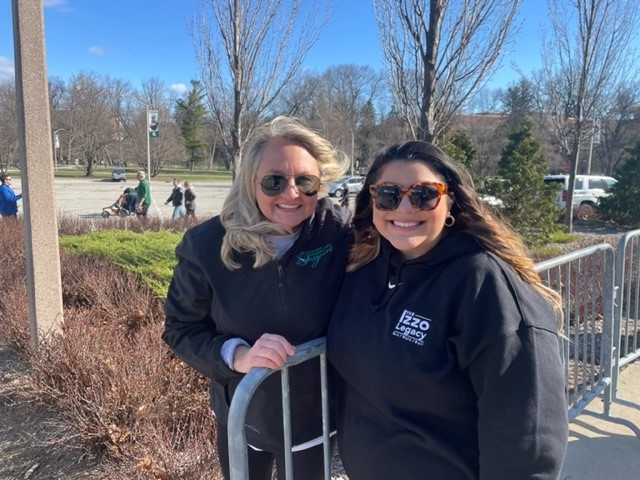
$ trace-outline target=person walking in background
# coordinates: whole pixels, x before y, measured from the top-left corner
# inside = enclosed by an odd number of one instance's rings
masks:
[[[124,198],[124,205],[131,215],[135,213],[135,208],[137,200],[137,196],[135,188],[128,187],[123,190]]]
[[[227,423],[230,404],[237,386],[246,372],[255,367],[280,368],[295,351],[295,346],[324,335],[344,276],[349,238],[349,213],[326,197],[319,198],[323,185],[344,175],[349,159],[339,155],[330,143],[292,118],[279,117],[257,130],[245,150],[238,174],[225,201],[220,215],[188,229],[176,250],[177,262],[165,302],[165,327],[162,337],[176,355],[211,380],[211,407],[216,417],[218,454],[224,477],[229,478]],[[294,476],[296,480],[318,480],[323,478],[323,460],[319,362],[317,358],[290,368],[290,379]],[[247,437],[250,479],[270,479],[274,460],[280,480],[284,478],[284,442],[282,424],[280,375],[271,375],[257,390],[247,414]]]
[[[165,202],[165,205],[172,204],[174,208],[172,215],[172,220],[186,215],[185,208],[183,205],[184,195],[182,187],[180,184],[180,179],[174,178],[172,183],[173,187],[171,194]]]
[[[559,477],[567,445],[568,423],[565,384],[557,333],[562,322],[560,295],[543,285],[520,237],[487,208],[473,188],[471,178],[435,145],[417,140],[391,146],[375,158],[356,201],[353,223],[355,236],[342,293],[336,305],[327,336],[327,355],[338,374],[337,423],[339,451],[350,480],[391,479],[504,480],[525,479],[554,480]]]
[[[184,181],[184,201],[186,212],[187,217],[195,217],[196,201],[195,203],[196,196],[194,188],[190,181]]]
[[[22,194],[16,195],[12,187],[12,176],[3,173],[0,177],[0,215],[3,217],[17,217],[18,206],[17,201],[22,198]]]
[[[350,194],[348,182],[344,182],[344,193],[342,198],[339,204],[345,208],[349,208],[350,198]]]
[[[146,222],[148,209],[151,203],[151,199],[150,186],[144,171],[138,171],[136,177],[139,182],[136,188],[136,193],[137,197],[135,209],[136,215],[140,221]]]

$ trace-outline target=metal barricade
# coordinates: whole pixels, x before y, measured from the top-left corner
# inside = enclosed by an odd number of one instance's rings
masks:
[[[560,294],[563,302],[564,322],[560,344],[567,386],[568,412],[569,420],[575,419],[593,399],[604,393],[611,383],[613,360],[613,304],[614,282],[614,248],[608,244],[600,244],[575,251],[537,264],[536,269],[545,283]]]
[[[255,368],[245,375],[236,390],[230,407],[228,425],[230,472],[230,480],[245,480],[249,478],[248,467],[247,440],[244,427],[246,413],[252,396],[262,382],[269,376],[277,372],[281,372],[283,424],[284,437],[285,473],[287,479],[293,479],[289,378],[289,368],[317,356],[320,358],[320,367],[322,406],[322,418],[324,457],[324,480],[330,480],[331,464],[329,412],[326,354],[326,343],[325,336],[300,345],[296,347],[296,353],[290,357],[282,368],[275,370],[264,368]]]
[[[639,404],[617,398],[616,390],[619,368],[640,357],[640,230],[627,233],[620,241],[617,250],[617,263],[612,245],[601,244],[588,247],[536,264],[536,270],[547,285],[557,291],[562,297],[564,317],[560,347],[566,379],[569,421],[574,420],[595,398],[602,396],[604,403],[604,414],[590,411],[586,412],[629,427],[640,437],[640,429],[630,421],[612,416],[609,408],[614,401],[640,408]],[[230,468],[231,480],[244,480],[248,478],[248,461],[246,437],[244,428],[246,412],[253,393],[268,376],[279,371],[282,379],[282,400],[285,453],[285,473],[287,478],[292,478],[292,449],[289,386],[289,368],[317,356],[320,360],[325,480],[329,480],[331,472],[331,456],[329,436],[329,410],[325,337],[300,345],[281,369],[254,368],[248,373],[237,388],[230,408],[228,425]]]
[[[622,367],[640,357],[640,230],[634,230],[621,237],[617,246],[616,277],[617,295],[614,313],[614,345],[618,352],[615,356],[615,363],[613,368],[612,397],[613,401],[640,408],[640,404],[618,398],[617,391],[619,373]]]
[[[597,396],[602,396],[604,407],[602,414],[589,410],[588,414],[628,427],[640,438],[640,428],[627,419],[616,417],[611,414],[611,406],[614,401],[636,407],[640,406],[631,402],[617,399],[617,380],[621,364],[619,350],[621,343],[621,312],[626,312],[628,319],[632,311],[637,319],[638,297],[638,268],[637,251],[627,252],[624,246],[634,244],[637,250],[637,235],[629,235],[628,242],[621,240],[617,252],[617,261],[614,265],[614,250],[610,244],[601,244],[586,248],[539,263],[535,267],[547,285],[559,292],[562,298],[565,319],[561,341],[561,349],[566,380],[570,421],[576,418]],[[632,353],[628,343],[623,343],[624,361],[628,363],[638,357],[637,339]],[[626,275],[624,260],[627,256],[635,262]],[[632,285],[636,295],[631,295],[623,293]],[[636,319],[633,330],[636,336],[638,323]],[[631,331],[629,319],[625,332]],[[626,302],[626,298],[633,298],[634,302]],[[618,291],[620,297],[615,302]]]

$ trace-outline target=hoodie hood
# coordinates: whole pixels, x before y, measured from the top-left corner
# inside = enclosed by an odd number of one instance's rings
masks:
[[[392,246],[386,239],[382,239],[380,255],[387,261],[381,263],[386,264],[386,274],[378,277],[385,282],[379,285],[379,292],[372,300],[371,306],[373,310],[381,309],[407,280],[414,276],[418,276],[430,269],[441,268],[446,264],[470,254],[483,250],[476,240],[461,232],[454,230],[449,230],[433,248],[420,257],[410,260],[405,260],[397,249]]]

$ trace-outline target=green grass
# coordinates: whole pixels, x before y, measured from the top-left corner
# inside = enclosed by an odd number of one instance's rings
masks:
[[[578,240],[578,236],[574,234],[570,234],[563,231],[556,231],[551,234],[547,242],[543,245],[536,246],[531,249],[534,256],[537,260],[552,258],[562,254],[562,250],[559,244],[570,244]]]
[[[193,170],[174,168],[163,168],[161,172],[156,176],[152,177],[152,181],[162,181],[169,182],[176,177],[182,180],[196,180],[200,182],[207,181],[214,182],[227,181],[231,182],[232,175],[230,171],[226,170]],[[65,166],[56,169],[53,175],[57,178],[87,178],[84,171],[74,166]],[[111,178],[111,172],[114,167],[106,166],[101,166],[95,168],[92,174],[89,178],[98,179],[105,178],[103,179]],[[137,167],[126,168],[128,181],[135,181],[136,172],[141,169]],[[19,177],[18,172],[14,176]]]
[[[210,170],[204,170],[202,169],[191,171],[187,169],[175,168],[164,168],[159,174],[152,178],[152,181],[160,181],[169,182],[174,178],[179,178],[182,180],[189,180],[203,182],[231,182],[232,178],[231,171],[218,169]],[[54,178],[73,178],[110,179],[113,167],[109,166],[104,166],[96,167],[91,176],[86,178],[84,171],[77,167],[65,165],[57,168],[54,172]],[[136,181],[136,172],[141,169],[132,167],[126,169],[128,181]],[[9,168],[7,173],[16,178],[21,178],[21,173],[19,169]]]
[[[536,261],[540,261],[540,259],[544,259],[553,258],[561,255],[561,249],[556,245],[551,244],[549,245],[539,246],[532,249],[534,257],[535,257]]]
[[[571,243],[577,240],[577,235],[568,233],[561,231],[557,231],[552,233],[549,239],[549,243],[559,243],[566,244]]]
[[[137,274],[143,283],[149,286],[157,296],[164,298],[176,263],[174,249],[181,239],[183,234],[167,230],[156,232],[146,231],[138,233],[126,230],[114,229],[88,233],[81,235],[65,235],[60,237],[60,246],[68,252],[101,257],[110,261]]]

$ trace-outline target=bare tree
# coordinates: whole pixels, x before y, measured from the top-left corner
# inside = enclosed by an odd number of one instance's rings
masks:
[[[615,171],[628,156],[626,149],[634,145],[640,135],[640,82],[636,80],[618,86],[615,98],[605,104],[606,109],[599,120],[599,138],[600,142],[594,154],[599,159],[600,171],[608,175],[614,175]]]
[[[468,132],[469,137],[472,138],[476,150],[475,163],[469,167],[476,178],[495,176],[497,174],[498,164],[502,151],[507,141],[504,130],[500,131],[502,123],[504,120],[504,113],[487,112],[486,113],[470,114],[459,114],[452,119],[456,127],[452,129],[451,134],[447,133],[447,137],[454,134],[460,130]]]
[[[373,132],[376,121],[381,121],[382,113],[376,110],[376,105],[383,104],[387,94],[383,74],[369,66],[361,66],[353,64],[342,64],[330,67],[320,74],[305,72],[294,79],[283,91],[277,102],[278,111],[290,113],[301,118],[331,141],[335,146],[351,156],[354,174],[357,166],[357,161],[369,155],[372,150]]]
[[[109,80],[113,113],[117,129],[118,144],[112,144],[108,152],[113,163],[124,163],[128,166],[132,163],[142,169],[147,170],[147,158],[149,154],[150,168],[149,176],[153,177],[157,175],[167,163],[186,160],[186,153],[172,111],[173,100],[165,96],[167,90],[165,84],[156,77],[143,80],[141,91],[134,91],[128,82],[117,80]],[[159,122],[159,136],[148,139],[148,110],[158,110]]]
[[[556,143],[567,155],[570,177],[565,223],[572,231],[574,186],[579,163],[580,151],[592,131],[591,125],[598,116],[607,100],[614,98],[615,90],[633,70],[634,52],[630,46],[638,28],[639,15],[636,0],[547,0],[551,25],[551,36],[548,40],[543,37],[542,51],[543,65],[539,83],[543,87],[546,115],[552,123]]]
[[[316,102],[322,86],[322,75],[317,73],[308,71],[303,71],[284,87],[275,104],[275,110],[283,113],[301,118],[311,123],[315,118]]]
[[[258,124],[264,120],[276,98],[283,88],[298,72],[306,55],[317,39],[328,18],[317,5],[324,3],[313,0],[257,0],[249,2],[245,0],[201,0],[201,12],[191,24],[190,29],[202,81],[207,97],[208,105],[234,169],[240,164],[242,146]]]
[[[330,127],[329,138],[345,152],[349,152],[352,160],[352,172],[355,167],[355,162],[358,155],[355,149],[358,129],[362,125],[364,110],[367,105],[371,106],[378,100],[383,84],[383,75],[368,66],[360,66],[349,64],[345,64],[328,68],[323,75],[323,86],[328,103],[324,113],[326,126]]]
[[[94,73],[80,72],[72,77],[69,81],[64,107],[66,111],[65,126],[69,141],[68,146],[68,158],[76,159],[78,167],[83,170],[86,176],[90,176],[107,146],[116,140],[116,127],[109,98],[108,85]]]
[[[458,113],[475,91],[483,86],[499,65],[503,47],[512,40],[514,19],[520,0],[474,0],[458,1],[436,0],[374,0],[375,13],[391,87],[399,112],[408,124],[414,138],[435,141],[446,128],[452,116]]]
[[[5,173],[9,167],[14,164],[18,166],[19,160],[17,156],[18,138],[16,108],[16,97],[15,82],[6,80],[0,82],[0,173]]]

